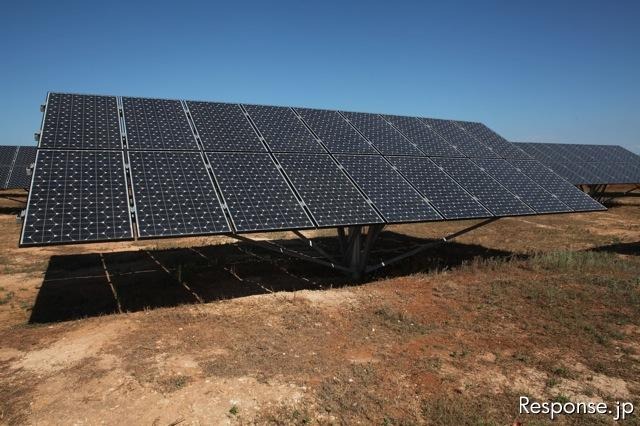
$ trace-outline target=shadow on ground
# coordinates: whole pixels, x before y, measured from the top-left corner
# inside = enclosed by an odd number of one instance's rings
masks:
[[[628,243],[617,243],[604,246],[597,247],[591,250],[593,251],[604,252],[608,252],[626,255],[633,255],[637,256],[640,255],[640,242],[630,242]]]
[[[132,312],[149,309],[220,300],[279,291],[316,290],[359,284],[337,271],[302,260],[281,256],[246,242],[202,247],[159,250],[52,256],[30,317],[30,323],[47,323],[122,312]],[[472,245],[452,242],[426,251],[379,271],[379,275],[368,276],[368,281],[384,276],[391,277],[456,267],[475,258],[510,257],[513,253]],[[392,232],[383,232],[371,254],[371,263],[396,256],[416,246],[434,241]],[[338,253],[337,238],[324,237],[313,240],[331,253]],[[299,240],[279,240],[277,244],[301,251],[303,247]]]

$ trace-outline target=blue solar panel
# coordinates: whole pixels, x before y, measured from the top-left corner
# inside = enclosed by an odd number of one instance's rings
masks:
[[[456,123],[468,133],[484,144],[492,148],[493,152],[494,152],[505,158],[530,159],[531,157],[520,149],[514,144],[508,141],[483,124],[482,123],[458,121]]]
[[[210,151],[234,151],[265,152],[264,147],[239,105],[222,103],[186,101],[187,105],[205,150]]]
[[[316,134],[331,153],[373,154],[378,153],[344,118],[341,114],[335,111],[300,108],[295,109],[300,114],[307,124]]]
[[[371,206],[342,171],[338,167],[327,154],[286,154],[275,154],[283,168],[309,209],[317,224],[322,227],[382,223],[383,221]]]
[[[438,156],[461,157],[463,155],[436,132],[424,124],[419,118],[398,116],[385,115],[384,117],[390,122],[399,130],[425,154],[429,156]]]
[[[39,150],[20,245],[58,244],[63,243],[129,239],[133,237],[132,232],[122,153],[117,151]]]
[[[47,99],[46,109],[39,148],[74,149],[121,149],[121,138],[117,102],[116,97],[50,93]]]
[[[462,219],[486,217],[492,217],[491,213],[440,168],[427,158],[411,157],[387,157],[396,166],[399,171],[429,202],[445,219]]]
[[[407,182],[381,155],[338,155],[337,159],[356,183],[373,202],[375,206],[388,222],[404,222],[442,220],[442,218],[415,189],[410,186]]]
[[[134,194],[136,205],[138,232],[140,238],[225,233],[230,231],[213,185],[200,153],[196,152],[161,151],[130,151],[129,154]]]
[[[433,161],[455,180],[468,192],[475,197],[491,212],[496,216],[508,216],[534,214],[534,211],[512,193],[506,189],[477,166],[470,159],[434,158]]]
[[[499,159],[475,159],[474,162],[493,178],[538,213],[551,213],[570,212],[573,210],[561,202],[556,196],[545,190],[524,174],[505,160]]]
[[[299,203],[283,177],[268,154],[258,153],[206,153],[229,210],[235,229],[239,232],[310,228],[314,226]]]
[[[470,135],[454,122],[450,120],[446,120],[426,118],[421,118],[424,123],[439,134],[451,145],[468,157],[477,158],[498,158],[499,156],[493,149],[484,145]]]
[[[12,169],[6,185],[7,188],[19,188],[28,189],[31,182],[31,176],[27,174],[27,168],[29,168],[35,163],[36,153],[36,147],[20,146],[18,149]]]
[[[606,210],[605,208],[590,197],[557,175],[537,161],[533,160],[510,160],[511,163],[530,178],[541,185],[546,190],[553,194],[563,203],[575,211],[585,211]]]
[[[341,113],[384,155],[411,155],[418,156],[422,155],[415,145],[409,141],[389,123],[380,116],[376,114],[358,113],[348,112]]]
[[[324,152],[322,147],[289,107],[279,107],[256,105],[244,105],[262,135],[273,152],[311,152],[320,153]]]
[[[187,116],[180,101],[172,100],[141,98],[132,98],[126,97],[122,99],[127,135],[128,147],[132,149],[155,150],[198,150],[199,148],[188,121]]]

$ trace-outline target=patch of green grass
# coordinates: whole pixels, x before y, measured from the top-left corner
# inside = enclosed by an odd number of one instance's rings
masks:
[[[230,414],[235,416],[236,415],[239,413],[239,408],[234,404],[229,410],[229,412]]]

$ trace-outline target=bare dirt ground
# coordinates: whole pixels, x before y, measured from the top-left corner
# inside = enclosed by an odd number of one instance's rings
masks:
[[[24,202],[24,193],[5,192],[0,199],[0,424],[144,424],[161,425],[214,424],[548,424],[544,416],[517,415],[518,396],[557,401],[632,401],[640,411],[640,197],[617,198],[606,212],[501,219],[438,249],[427,251],[391,267],[359,284],[317,265],[281,258],[261,249],[215,237],[17,249],[20,224],[14,219]],[[473,222],[392,226],[382,235],[380,245],[386,256],[469,225]],[[612,424],[609,416],[562,416],[556,424]],[[315,233],[328,248],[333,244],[329,231]],[[637,416],[621,424],[639,424]]]

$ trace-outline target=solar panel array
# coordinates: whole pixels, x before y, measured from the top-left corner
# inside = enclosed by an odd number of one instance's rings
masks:
[[[523,170],[516,162],[535,162],[529,155],[479,123],[326,110],[225,103],[49,93],[47,100],[36,164],[36,170],[21,239],[23,245],[265,231],[508,216],[603,209],[600,205],[544,167]]]
[[[26,170],[31,168],[35,162],[36,152],[36,148],[28,146],[0,146],[0,189],[28,189],[31,181],[31,177]]]
[[[610,145],[566,144],[542,143],[528,143],[520,142],[515,145],[568,181],[575,185],[620,184],[640,184],[640,157],[620,146]]]

